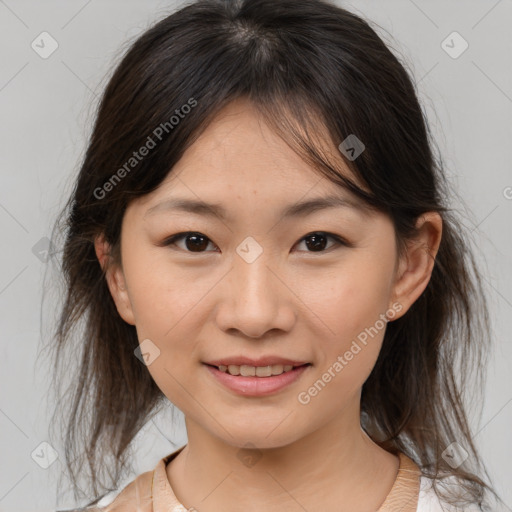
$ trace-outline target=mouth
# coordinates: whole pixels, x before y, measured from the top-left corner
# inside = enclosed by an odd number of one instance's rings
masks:
[[[205,365],[216,369],[222,372],[233,376],[266,378],[278,376],[295,370],[302,367],[311,366],[311,363],[305,363],[294,365],[287,365],[279,364],[262,366],[242,365],[231,364],[227,365],[216,365],[205,363]]]
[[[310,372],[309,367],[313,367],[311,363],[306,363],[295,365],[280,365],[280,364],[264,366],[236,365],[215,365],[207,363],[203,363],[209,374],[213,377],[215,382],[219,383],[223,388],[228,389],[238,395],[246,397],[264,397],[275,394],[287,388],[300,379],[302,375]]]

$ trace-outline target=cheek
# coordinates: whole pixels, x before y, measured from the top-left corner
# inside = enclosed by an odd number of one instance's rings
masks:
[[[164,250],[160,248],[156,250],[134,246],[131,251],[127,250],[123,261],[130,298],[135,317],[137,333],[140,342],[149,339],[158,349],[159,355],[147,368],[157,385],[168,398],[179,407],[186,407],[187,403],[181,404],[184,385],[191,394],[197,394],[196,383],[188,378],[200,359],[201,330],[208,319],[208,295],[219,278],[210,271],[208,273],[199,267],[177,270],[172,265]],[[205,275],[200,277],[202,271]]]
[[[346,405],[352,399],[358,400],[360,389],[372,371],[380,352],[387,324],[384,315],[387,308],[387,299],[388,283],[379,272],[367,271],[362,273],[350,273],[336,279],[331,279],[321,294],[317,294],[315,306],[312,307],[317,317],[322,319],[324,326],[321,332],[317,351],[318,363],[317,372],[313,381],[307,384],[310,388],[303,389],[305,399],[315,403],[319,414],[334,414]],[[326,412],[325,403],[333,404],[332,412]]]
[[[131,303],[134,313],[138,338],[140,343],[150,340],[150,347],[158,354],[147,367],[152,378],[165,396],[182,411],[190,407],[188,393],[184,393],[184,388],[194,396],[199,392],[194,381],[189,379],[192,364],[197,360],[194,341],[200,339],[200,327],[205,320],[202,316],[201,300],[211,287],[199,280],[191,279],[191,274],[174,271],[168,260],[161,255],[166,251],[133,247],[132,251],[127,250],[123,262]]]
[[[319,276],[315,283],[309,278],[303,282],[303,292],[304,302],[317,317],[322,334],[327,336],[329,340],[340,348],[350,345],[350,341],[360,333],[372,327],[387,310],[391,288],[391,260],[388,265],[370,255],[359,253],[344,261],[335,272],[331,272],[327,275]]]
[[[201,320],[198,316],[201,312],[202,301],[215,283],[214,277],[198,267],[177,269],[166,254],[165,249],[160,248],[152,249],[135,248],[127,256],[124,265],[126,269],[127,282],[130,298],[136,321],[137,327],[145,337],[153,337],[168,345],[170,339],[185,327],[190,331],[200,326]]]
[[[370,374],[379,355],[387,324],[385,314],[388,308],[391,289],[393,262],[393,250],[387,251],[356,251],[344,260],[337,270],[317,281],[316,286],[308,285],[305,303],[314,312],[315,324],[319,326],[322,343],[318,345],[319,369],[322,382],[328,382],[322,392],[324,399],[338,402],[356,393]]]

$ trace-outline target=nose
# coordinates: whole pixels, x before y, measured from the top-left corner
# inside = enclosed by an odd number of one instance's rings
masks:
[[[227,332],[235,330],[250,338],[261,338],[269,331],[276,329],[284,331],[288,331],[292,329],[297,317],[293,300],[295,296],[284,276],[280,274],[278,269],[270,268],[267,258],[263,254],[254,261],[249,263],[237,255],[234,259],[232,270],[227,275],[218,291],[220,304],[217,310],[216,322],[219,328]]]

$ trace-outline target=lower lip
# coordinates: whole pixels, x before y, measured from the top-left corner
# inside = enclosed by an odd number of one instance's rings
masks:
[[[266,396],[277,392],[296,381],[311,365],[305,365],[279,375],[268,377],[255,377],[234,376],[219,370],[216,367],[205,365],[212,375],[229,389],[244,396]]]

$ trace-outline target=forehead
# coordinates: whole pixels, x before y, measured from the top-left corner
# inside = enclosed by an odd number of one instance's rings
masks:
[[[207,186],[212,190],[222,190],[226,192],[245,194],[250,193],[255,194],[267,187],[273,190],[282,190],[288,195],[292,193],[302,195],[314,187],[316,192],[344,192],[342,188],[334,184],[304,159],[268,124],[255,106],[247,99],[237,99],[229,104],[215,116],[198,138],[185,152],[181,159],[173,168],[162,185],[174,182],[179,178],[187,183]],[[321,151],[330,161],[334,161],[342,173],[357,183],[357,178],[345,164],[336,146],[330,144],[328,136],[323,136],[321,142]],[[300,133],[302,127],[296,126]]]

